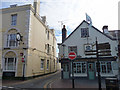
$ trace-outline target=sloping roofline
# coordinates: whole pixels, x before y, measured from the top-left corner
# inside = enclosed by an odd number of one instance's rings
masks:
[[[84,23],[87,23],[89,26],[89,23],[84,20],[83,20],[81,24],[79,25],[78,26],[69,36],[65,39],[63,43],[57,43],[60,45],[64,43],[76,30]],[[105,34],[96,28],[97,27],[91,26],[93,28],[99,32],[104,35],[108,38],[112,40],[117,40],[115,39],[114,39],[111,37]]]

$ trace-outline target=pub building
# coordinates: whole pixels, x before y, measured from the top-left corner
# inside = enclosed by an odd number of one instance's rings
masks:
[[[89,23],[84,20],[83,21],[67,38],[67,31],[64,24],[62,31],[62,43],[58,43],[59,53],[58,52],[59,60],[61,63],[61,75],[62,79],[68,79],[72,77],[72,69],[73,69],[74,77],[85,77],[89,79],[89,80],[93,80],[98,76],[98,72],[97,67],[98,67],[97,63],[96,50],[96,40],[98,43],[98,56],[100,64],[100,73],[101,77],[117,77],[118,73],[118,60],[117,56],[118,52],[116,48],[118,46],[116,38],[113,38],[111,34],[110,34],[108,30],[108,26],[103,26],[102,30],[104,31],[102,32],[95,27],[94,26],[90,26]],[[71,61],[69,58],[69,54],[71,51],[76,53],[76,57],[73,61],[73,68],[72,66]]]

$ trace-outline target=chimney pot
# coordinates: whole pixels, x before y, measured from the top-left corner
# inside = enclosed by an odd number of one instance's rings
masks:
[[[108,34],[109,34],[108,27],[108,25],[104,25],[102,29],[103,31],[103,33]]]

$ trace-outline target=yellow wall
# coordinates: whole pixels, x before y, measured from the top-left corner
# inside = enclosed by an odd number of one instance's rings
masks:
[[[22,58],[20,55],[20,53],[25,53],[25,61],[26,59],[25,66],[25,77],[33,76],[35,75],[39,75],[56,71],[56,67],[58,67],[55,65],[55,70],[54,67],[54,60],[55,58],[55,63],[56,65],[56,42],[54,30],[53,31],[48,29],[48,27],[44,26],[46,25],[42,23],[42,21],[37,18],[36,17],[33,12],[34,9],[33,8],[31,5],[26,5],[22,6],[19,6],[15,8],[11,8],[3,9],[2,16],[2,28],[0,32],[2,32],[3,38],[2,36],[3,49],[6,48],[6,45],[7,31],[11,29],[15,29],[9,32],[15,33],[19,32],[23,37],[23,42],[20,42],[20,44],[18,47],[2,50],[2,52],[0,52],[0,57],[5,57],[3,55],[10,50],[14,51],[16,53],[17,61],[18,59],[17,64],[16,77],[22,77],[23,64],[21,60]],[[11,15],[13,14],[17,14],[17,25],[15,26],[11,26]],[[47,54],[47,49],[45,49],[45,45],[47,44],[50,44],[50,46],[54,46],[54,54],[51,49],[50,52],[51,53]],[[41,59],[44,59],[44,70],[41,70]],[[49,37],[50,37],[48,41],[47,37],[47,31],[49,31],[50,32]],[[47,60],[49,60],[49,68],[47,71]],[[22,49],[24,48],[28,48],[26,50]],[[1,53],[3,53],[2,56],[1,55]],[[10,53],[8,56],[10,57]],[[53,42],[54,39],[54,44]],[[34,49],[35,47],[35,51]],[[29,10],[30,9],[32,10]],[[0,59],[1,61],[1,58]]]
[[[29,76],[34,75],[38,75],[52,72],[56,71],[56,68],[55,69],[54,71],[54,67],[54,62],[53,62],[55,58],[55,63],[56,61],[56,53],[54,53],[54,57],[53,56],[52,50],[50,50],[50,54],[52,54],[52,55],[48,55],[47,53],[47,49],[45,49],[45,44],[50,44],[50,46],[54,46],[55,50],[54,52],[56,52],[56,40],[54,37],[54,45],[53,42],[53,33],[51,33],[51,31],[45,26],[44,25],[41,21],[38,20],[32,11],[30,13],[30,26],[29,30],[30,28],[29,39],[29,47],[30,49],[28,51],[27,64],[26,71],[26,75]],[[41,68],[41,59],[44,59],[44,68],[42,71]],[[49,34],[49,41],[47,38],[47,33],[48,29],[50,33]],[[47,60],[49,60],[49,68],[47,71]],[[37,50],[32,50],[35,48]],[[55,66],[56,67],[56,64]]]

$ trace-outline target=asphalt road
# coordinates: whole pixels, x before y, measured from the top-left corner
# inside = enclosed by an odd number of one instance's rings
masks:
[[[3,90],[5,90],[9,88],[10,89],[16,89],[14,90],[18,89],[16,90],[22,90],[20,89],[25,90],[33,89],[36,90],[34,89],[44,88],[48,88],[49,83],[50,83],[59,78],[60,78],[61,74],[61,73],[59,70],[58,72],[51,74],[43,76],[30,80],[26,81],[27,82],[22,82],[14,85],[10,85],[7,87],[8,86],[4,87],[3,86]]]

